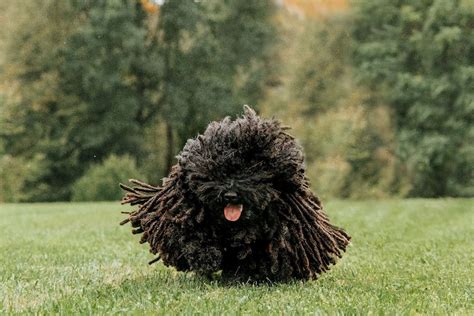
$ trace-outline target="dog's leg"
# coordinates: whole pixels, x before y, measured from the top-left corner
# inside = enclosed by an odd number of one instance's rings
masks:
[[[220,270],[222,265],[222,252],[219,247],[217,242],[212,238],[210,233],[208,233],[201,228],[197,228],[194,224],[177,224],[170,221],[165,227],[161,226],[163,230],[163,234],[159,236],[159,240],[154,241],[158,244],[157,249],[166,265],[174,266],[180,271],[193,271],[201,275],[209,275]]]
[[[213,273],[219,271],[222,265],[222,251],[217,247],[211,243],[207,239],[205,242],[202,240],[197,239],[187,242],[184,246],[184,255],[190,267],[190,270],[194,271],[200,275],[209,276]]]

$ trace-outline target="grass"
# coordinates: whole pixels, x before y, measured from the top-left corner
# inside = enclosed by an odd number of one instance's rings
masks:
[[[119,227],[122,207],[112,203],[12,204],[0,205],[0,313],[16,313],[21,312],[75,314],[80,313],[97,314],[121,312],[139,314],[274,314],[340,313],[349,314],[474,314],[473,292],[474,254],[474,224],[473,199],[443,199],[439,200],[338,201],[326,204],[329,215],[335,223],[346,228],[353,237],[353,242],[344,258],[329,272],[316,281],[273,285],[252,285],[248,284],[226,285],[197,278],[191,274],[179,273],[160,264],[148,266],[146,262],[152,258],[145,245],[138,245],[138,236],[131,236],[129,227]]]

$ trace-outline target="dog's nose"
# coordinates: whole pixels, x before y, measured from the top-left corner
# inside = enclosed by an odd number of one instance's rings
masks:
[[[231,191],[224,193],[224,197],[228,200],[232,201],[236,200],[238,196],[236,192]]]

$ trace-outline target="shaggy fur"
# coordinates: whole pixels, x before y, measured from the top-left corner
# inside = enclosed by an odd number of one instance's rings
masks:
[[[133,179],[134,187],[122,186],[127,193],[122,202],[140,206],[120,224],[130,222],[135,229],[132,233],[142,233],[141,243],[149,243],[151,252],[159,255],[152,263],[161,258],[165,265],[173,266],[180,271],[194,271],[205,276],[221,270],[223,276],[243,280],[260,280],[283,281],[294,279],[313,279],[328,269],[345,250],[350,238],[343,230],[332,225],[323,211],[321,202],[311,191],[306,177],[302,150],[281,125],[279,121],[260,118],[252,109],[246,107],[243,117],[232,120],[228,117],[221,121],[211,123],[203,134],[187,142],[169,176],[164,179],[161,187],[153,186]],[[224,210],[229,203],[242,205],[243,209],[237,221],[229,221],[224,215]]]

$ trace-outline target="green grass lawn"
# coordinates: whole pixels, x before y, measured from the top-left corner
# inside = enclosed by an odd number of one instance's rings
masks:
[[[474,260],[474,199],[441,199],[435,200],[344,201],[327,202],[326,209],[333,222],[345,228],[353,237],[353,242],[345,256],[332,270],[315,281],[273,285],[227,284],[199,279],[190,274],[179,273],[160,264],[148,266],[147,261],[153,258],[146,246],[137,244],[139,237],[131,235],[129,227],[121,227],[117,224],[123,217],[119,212],[125,208],[113,203],[8,204],[0,206],[0,312],[73,313],[153,313],[256,314],[356,313],[413,314],[419,313],[454,314],[474,314],[473,292]]]

